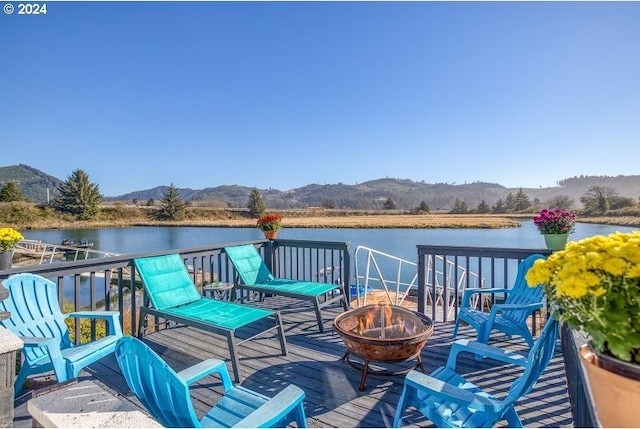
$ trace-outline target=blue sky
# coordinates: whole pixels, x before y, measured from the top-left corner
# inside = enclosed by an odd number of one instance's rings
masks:
[[[83,169],[106,197],[163,185],[200,189],[227,184],[286,190],[310,184],[357,183],[386,176],[435,183],[494,182],[509,187],[554,186],[557,180],[580,175],[640,175],[640,2],[169,2],[47,2],[47,15],[31,16],[4,13],[0,17],[0,83],[0,167],[24,163],[64,180],[76,169]]]

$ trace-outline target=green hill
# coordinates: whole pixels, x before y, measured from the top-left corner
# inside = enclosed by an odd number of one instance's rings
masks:
[[[53,193],[62,181],[41,171],[26,165],[21,164],[13,166],[0,167],[0,189],[10,182],[16,183],[20,189],[24,197],[29,201],[40,204],[47,203],[48,196],[47,191],[48,189],[50,198],[53,198]]]

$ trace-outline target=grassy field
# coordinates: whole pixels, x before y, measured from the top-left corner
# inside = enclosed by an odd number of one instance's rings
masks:
[[[214,208],[190,207],[184,220],[178,221],[161,221],[154,219],[152,209],[132,206],[116,205],[102,207],[95,219],[87,221],[79,221],[69,216],[62,215],[51,209],[25,203],[0,203],[0,226],[10,226],[19,230],[40,229],[95,228],[141,226],[192,226],[215,227],[255,227],[256,219],[243,211]],[[536,213],[495,215],[490,214],[480,215],[475,214],[455,215],[444,213],[420,214],[409,214],[400,211],[394,212],[351,211],[329,210],[325,211],[311,210],[283,210],[279,212],[283,218],[284,227],[295,228],[481,228],[508,228],[519,227],[522,220],[531,220]],[[640,227],[640,216],[634,215],[621,216],[577,218],[581,222]]]

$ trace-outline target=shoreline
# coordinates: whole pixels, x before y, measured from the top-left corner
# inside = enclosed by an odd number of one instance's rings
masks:
[[[502,215],[486,214],[461,214],[457,215],[442,213],[429,214],[375,213],[357,214],[353,213],[333,214],[282,212],[283,228],[338,228],[371,229],[397,228],[420,229],[448,228],[453,229],[486,229],[519,228],[522,221],[531,221],[536,214],[506,214]],[[161,221],[141,216],[115,216],[110,219],[101,219],[82,221],[66,218],[54,218],[17,222],[11,226],[20,230],[63,229],[85,228],[89,229],[100,228],[123,228],[139,226],[188,227],[251,228],[256,228],[255,219],[241,216],[226,216],[212,215],[210,211],[207,215],[201,213],[179,221]],[[629,227],[640,227],[640,216],[610,216],[600,217],[579,218],[576,222]]]

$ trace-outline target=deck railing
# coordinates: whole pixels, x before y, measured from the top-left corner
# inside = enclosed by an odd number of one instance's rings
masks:
[[[466,274],[473,273],[482,280],[482,287],[491,288],[510,288],[515,279],[519,262],[529,256],[536,253],[547,255],[551,252],[545,249],[526,249],[471,247],[437,246],[417,245],[418,261],[418,311],[428,314],[427,297],[441,295],[442,307],[453,311],[442,311],[442,322],[455,320],[464,289],[478,287],[472,276]],[[431,299],[431,317],[436,321],[436,301]],[[492,302],[501,301],[505,298],[494,293],[491,297]],[[481,299],[478,305],[483,309],[486,303]],[[436,291],[436,286],[443,289]]]
[[[132,262],[136,258],[162,255],[170,253],[179,253],[187,265],[195,283],[201,289],[215,277],[223,282],[233,282],[235,273],[232,265],[224,251],[224,247],[251,243],[257,247],[274,275],[285,275],[292,279],[311,280],[339,285],[349,283],[350,262],[349,243],[293,240],[281,240],[273,241],[262,240],[254,242],[238,242],[175,250],[91,258],[83,260],[57,262],[17,267],[0,272],[0,280],[17,273],[28,272],[40,275],[57,283],[59,299],[66,311],[93,310],[102,309],[119,311],[122,325],[126,333],[137,334],[138,308],[144,300],[140,282]],[[75,324],[73,337],[77,344],[81,338],[81,324]],[[91,329],[91,337],[95,338],[95,324]],[[336,267],[335,271],[325,267]]]

